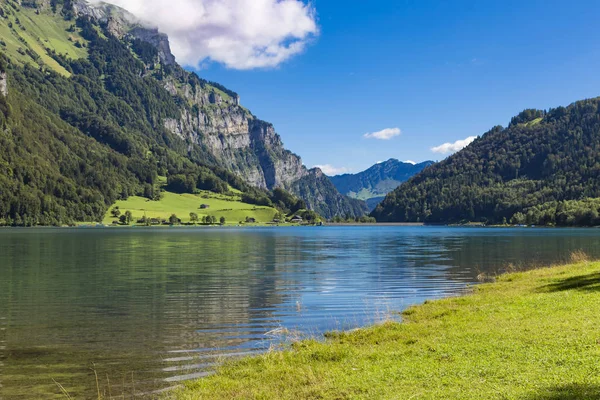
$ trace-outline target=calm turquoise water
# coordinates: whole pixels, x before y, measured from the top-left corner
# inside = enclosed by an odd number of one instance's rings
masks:
[[[230,229],[64,229],[0,230],[0,399],[62,398],[56,380],[75,398],[90,398],[96,390],[93,368],[98,374],[101,390],[116,396],[146,393],[206,374],[223,357],[253,354],[301,335],[318,335],[330,329],[348,329],[374,322],[417,302],[458,293],[474,281],[479,272],[497,270],[508,263],[553,262],[566,259],[571,251],[581,249],[600,258],[600,230],[447,228],[443,227],[328,227],[320,228]]]

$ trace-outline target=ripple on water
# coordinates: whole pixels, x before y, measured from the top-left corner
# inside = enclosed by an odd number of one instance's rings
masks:
[[[573,250],[583,249],[593,256],[600,256],[600,236],[594,230],[516,230],[462,229],[417,227],[341,228],[310,229],[112,230],[63,230],[45,229],[0,231],[0,395],[11,399],[64,398],[55,382],[60,383],[74,397],[93,397],[97,373],[103,392],[110,388],[112,395],[150,393],[181,382],[209,375],[223,360],[257,354],[299,338],[317,336],[331,329],[350,329],[379,321],[411,305],[431,299],[460,293],[481,271],[493,271],[511,262],[551,262],[563,259]]]

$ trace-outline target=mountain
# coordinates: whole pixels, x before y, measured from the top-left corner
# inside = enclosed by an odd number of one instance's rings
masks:
[[[396,188],[402,183],[434,163],[433,161],[427,161],[417,164],[402,162],[396,159],[390,159],[390,160],[376,164],[364,171],[356,174],[346,174],[330,177],[331,180],[340,193],[356,199],[365,200],[371,211],[383,200],[385,196]]]
[[[272,125],[259,119],[242,106],[239,95],[217,83],[207,81],[180,67],[171,52],[167,36],[138,22],[134,16],[119,8],[101,3],[90,4],[80,0],[1,0],[0,5],[0,185],[0,224],[52,224],[76,221],[100,221],[107,208],[117,200],[132,195],[141,195],[151,199],[159,195],[158,178],[162,176],[189,190],[201,189],[223,191],[230,187],[241,191],[260,204],[274,199],[272,189],[281,188],[304,196],[304,203],[324,216],[365,214],[366,205],[343,196],[318,171],[305,169],[300,158],[286,149]]]
[[[421,221],[439,223],[474,221],[497,223],[507,222],[522,223],[544,219],[538,214],[549,209],[540,205],[553,204],[553,212],[546,215],[548,223],[559,222],[562,210],[573,206],[566,201],[600,197],[600,97],[576,102],[567,107],[560,107],[547,111],[527,109],[513,118],[507,129],[497,126],[481,136],[466,148],[416,175],[387,196],[371,215],[379,221]],[[598,213],[597,209],[589,209],[589,213]],[[581,206],[595,202],[581,202]]]
[[[322,215],[346,217],[351,216],[359,216],[366,215],[368,212],[365,201],[349,198],[345,196],[340,196],[338,191],[330,179],[320,169],[316,168],[309,171],[309,173],[299,180],[293,183],[290,189],[292,193],[296,194],[306,202],[309,207],[318,207]]]

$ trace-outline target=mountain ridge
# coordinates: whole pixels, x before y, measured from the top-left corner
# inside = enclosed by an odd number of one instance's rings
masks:
[[[434,163],[433,161],[426,161],[414,164],[400,161],[391,157],[389,160],[376,164],[365,170],[356,174],[343,174],[329,177],[338,190],[343,194],[353,198],[365,200],[370,210],[373,210],[379,202],[383,200],[386,195],[408,179]]]

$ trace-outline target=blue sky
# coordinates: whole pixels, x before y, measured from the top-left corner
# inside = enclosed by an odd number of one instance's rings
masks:
[[[600,15],[600,2],[596,1],[359,1],[319,0],[313,3],[320,32],[302,52],[276,67],[242,70],[234,70],[216,62],[203,63],[199,76],[219,82],[239,93],[243,104],[260,118],[272,122],[288,148],[301,156],[307,167],[328,164],[341,171],[359,172],[378,161],[394,158],[417,161],[443,159],[445,155],[431,152],[432,147],[482,134],[495,125],[507,125],[511,117],[525,108],[546,108],[564,105],[579,99],[600,95],[600,53],[597,28]],[[387,128],[400,128],[401,134],[388,140],[366,139],[363,135]]]

